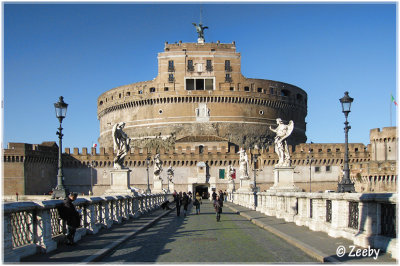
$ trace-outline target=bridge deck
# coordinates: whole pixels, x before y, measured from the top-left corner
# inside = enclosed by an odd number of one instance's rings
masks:
[[[339,261],[349,263],[397,263],[388,254],[380,253],[376,260],[372,257],[349,257],[348,253],[342,258],[336,257],[336,250],[338,246],[343,245],[347,251],[352,244],[349,240],[341,238],[332,238],[321,232],[314,232],[304,227],[299,227],[292,223],[288,223],[283,220],[261,214],[231,203],[224,204],[221,222],[216,222],[212,204],[207,201],[203,201],[200,215],[195,215],[195,208],[189,208],[189,214],[185,217],[177,217],[175,210],[171,212],[159,210],[138,219],[128,221],[109,230],[103,230],[98,234],[85,236],[75,247],[62,246],[51,253],[31,256],[22,260],[24,262],[84,262],[95,261],[120,263],[133,262],[237,262],[241,263],[254,262],[264,263],[283,262],[296,262]]]

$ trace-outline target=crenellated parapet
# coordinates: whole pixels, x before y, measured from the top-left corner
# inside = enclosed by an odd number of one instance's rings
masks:
[[[239,166],[239,160],[238,147],[234,144],[223,144],[207,146],[179,145],[173,149],[166,149],[162,148],[158,150],[163,161],[165,167],[171,166],[175,167],[190,166],[195,166],[198,162],[203,161],[208,165],[221,167],[230,165]],[[312,165],[339,165],[343,164],[344,154],[344,144],[298,144],[295,148],[291,156],[293,166],[300,166],[309,165],[309,159],[313,158]],[[65,167],[88,167],[93,165],[93,167],[112,167],[115,154],[113,148],[100,148],[97,153],[97,148],[92,148],[89,154],[87,148],[80,149],[74,148],[72,154],[69,148],[65,148],[64,163]],[[130,167],[141,167],[145,166],[147,156],[154,156],[158,151],[155,149],[132,148],[125,158],[125,166]],[[252,153],[259,153],[259,167],[274,166],[278,162],[278,157],[272,145],[267,148],[258,150],[250,149],[246,150],[250,158]],[[365,145],[361,144],[349,144],[349,156],[350,164],[355,164],[369,161],[370,157]],[[289,146],[290,151],[293,148]]]

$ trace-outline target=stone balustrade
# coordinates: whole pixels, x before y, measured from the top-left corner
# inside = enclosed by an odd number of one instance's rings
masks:
[[[234,192],[228,194],[228,201],[257,211],[267,215],[283,219],[288,222],[293,222],[299,226],[306,226],[312,230],[325,232],[332,237],[342,237],[351,240],[356,245],[367,248],[368,246],[380,249],[383,251],[391,253],[392,257],[397,259],[397,245],[396,216],[397,194],[387,193],[317,193],[295,192]]]
[[[46,253],[57,249],[58,243],[64,240],[64,234],[66,231],[66,224],[61,219],[56,208],[63,204],[63,200],[45,200],[43,201],[36,201],[4,203],[3,207],[4,215],[4,247],[4,262],[19,262],[21,258],[38,253]],[[113,225],[159,208],[162,203],[172,195],[170,194],[146,194],[135,196],[126,195],[116,196],[86,197],[79,198],[73,202],[76,208],[81,210],[81,227],[77,229],[74,240],[78,241],[86,234],[97,234],[101,228],[109,228]]]

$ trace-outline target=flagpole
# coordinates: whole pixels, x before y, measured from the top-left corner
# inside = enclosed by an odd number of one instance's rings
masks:
[[[392,128],[392,106],[391,108],[392,104],[392,96],[391,94],[390,105],[390,125]]]

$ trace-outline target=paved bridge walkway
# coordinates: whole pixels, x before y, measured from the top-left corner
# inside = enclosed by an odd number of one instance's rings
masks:
[[[380,252],[379,256],[363,257],[353,257],[349,256],[348,250],[352,243],[346,239],[330,237],[324,233],[311,231],[304,227],[300,227],[282,220],[261,214],[231,203],[224,204],[221,222],[216,222],[212,204],[208,201],[203,201],[200,215],[195,215],[195,208],[189,208],[189,214],[185,217],[177,217],[175,210],[170,211],[158,210],[146,216],[117,225],[110,230],[104,230],[98,234],[85,236],[75,247],[62,246],[57,250],[47,254],[36,255],[23,259],[22,262],[47,262],[51,263],[72,262],[89,262],[114,263],[147,262],[159,263],[172,262],[184,263],[195,262],[201,263],[206,262],[270,263],[279,262],[293,263],[297,262],[306,263],[325,261],[352,263],[397,263],[389,255]],[[336,249],[342,245],[346,248],[347,254],[340,258],[336,256]]]

